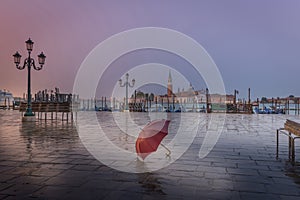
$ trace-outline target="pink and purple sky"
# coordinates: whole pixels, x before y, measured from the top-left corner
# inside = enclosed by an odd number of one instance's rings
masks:
[[[108,1],[89,0],[85,1],[77,0],[29,0],[25,1],[13,0],[2,0],[0,8],[0,48],[0,89],[6,89],[12,92],[17,96],[21,96],[27,89],[27,74],[25,70],[21,71],[17,70],[14,64],[12,55],[18,50],[22,55],[22,60],[27,54],[24,42],[30,37],[34,42],[33,57],[37,55],[42,51],[47,55],[46,63],[42,71],[32,71],[32,92],[44,89],[53,89],[58,86],[62,92],[71,92],[75,76],[81,64],[90,51],[102,41],[115,34],[129,29],[141,27],[162,27],[177,30],[193,38],[205,48],[217,65],[222,75],[227,93],[233,93],[234,89],[240,90],[240,97],[246,97],[248,87],[252,89],[252,99],[263,96],[272,97],[284,97],[290,95],[300,96],[299,82],[300,66],[300,11],[300,0],[262,0],[242,1],[234,0],[220,1],[216,0],[198,1]],[[197,85],[195,89],[201,89],[201,84]]]

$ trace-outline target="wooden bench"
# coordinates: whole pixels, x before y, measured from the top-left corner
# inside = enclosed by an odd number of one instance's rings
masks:
[[[27,103],[21,102],[20,103],[19,111],[23,113],[24,112],[25,112],[27,107]]]
[[[62,121],[68,121],[69,119],[69,112],[71,115],[71,120],[73,120],[73,112],[75,112],[75,116],[77,120],[77,112],[80,106],[80,104],[79,103],[65,102],[32,102],[32,112],[37,113],[38,119],[42,120],[43,119],[42,116],[44,113],[44,120],[47,120],[47,116],[49,112],[51,115],[51,120],[54,120],[54,118],[53,114],[55,114],[55,119],[58,120],[57,113],[62,113],[62,118],[61,116]],[[21,102],[19,110],[23,115],[23,112],[26,112],[27,107],[27,103],[23,102]],[[65,120],[64,117],[65,113],[67,116],[67,118]]]
[[[281,128],[277,129],[276,138],[277,140],[276,157],[278,160],[279,142],[279,134],[281,133],[289,137],[288,147],[289,153],[289,161],[290,159],[293,165],[295,164],[295,140],[299,138],[300,138],[300,123],[290,120],[287,119],[284,125],[284,128]]]

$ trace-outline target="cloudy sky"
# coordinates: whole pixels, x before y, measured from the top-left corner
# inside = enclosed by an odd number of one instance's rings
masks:
[[[14,65],[12,55],[18,50],[26,58],[25,41],[30,37],[34,42],[33,56],[37,55],[42,51],[47,55],[46,63],[42,71],[32,71],[32,90],[51,89],[58,87],[64,92],[71,92],[77,71],[88,54],[100,43],[113,35],[133,28],[150,27],[161,27],[175,30],[187,35],[195,40],[204,47],[218,67],[223,79],[227,93],[233,93],[234,89],[240,90],[240,98],[247,96],[247,88],[251,88],[253,98],[265,96],[272,97],[293,95],[300,96],[299,84],[300,64],[300,11],[300,0],[263,0],[241,1],[234,0],[220,1],[216,0],[200,1],[138,1],[58,0],[28,0],[24,1],[14,0],[2,0],[0,8],[0,68],[0,89],[8,89],[16,95],[22,95],[26,90],[26,70],[18,71]],[[156,57],[158,62],[172,63],[173,57],[163,53],[159,56],[157,52],[151,52],[144,51],[143,56],[131,54],[124,60],[138,60],[149,53],[153,59],[141,59],[139,63],[144,62],[153,62]],[[116,69],[108,74],[114,81],[119,79],[125,71]],[[194,83],[197,90],[206,85]],[[167,79],[168,74],[163,74],[161,79]]]

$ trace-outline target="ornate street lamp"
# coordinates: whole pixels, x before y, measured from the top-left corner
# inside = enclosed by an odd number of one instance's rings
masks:
[[[129,111],[128,102],[128,86],[131,87],[133,87],[135,83],[135,79],[132,79],[131,85],[129,81],[128,82],[129,76],[129,75],[130,74],[126,73],[126,82],[125,80],[124,84],[122,84],[122,80],[120,79],[119,81],[120,87],[124,87],[126,88],[126,92],[125,107],[125,111]]]
[[[23,66],[20,65],[21,59],[22,56],[20,55],[18,51],[13,55],[14,59],[14,63],[16,64],[17,69],[22,70],[27,66],[28,74],[28,79],[27,98],[27,108],[25,113],[24,116],[34,116],[34,113],[32,112],[31,103],[31,67],[32,67],[36,70],[41,70],[44,64],[45,64],[45,60],[46,56],[45,56],[42,51],[38,56],[38,61],[40,66],[36,66],[35,63],[34,59],[30,57],[34,42],[29,38],[25,43],[26,43],[26,48],[28,52],[28,56],[24,61],[24,62]]]

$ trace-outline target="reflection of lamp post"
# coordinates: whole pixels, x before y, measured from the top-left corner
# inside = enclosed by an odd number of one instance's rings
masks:
[[[33,112],[32,114],[31,101],[31,76],[30,71],[32,66],[35,70],[41,70],[45,62],[45,60],[46,56],[45,56],[42,51],[38,56],[38,61],[40,65],[41,66],[36,66],[35,63],[34,59],[30,57],[31,51],[32,51],[34,42],[29,38],[25,43],[26,43],[26,47],[28,52],[28,56],[24,61],[23,67],[19,65],[21,60],[21,55],[17,52],[13,55],[14,57],[14,62],[16,65],[17,69],[22,70],[27,66],[28,72],[28,79],[27,98],[27,108],[25,113],[24,116],[34,116]]]
[[[126,73],[126,82],[125,80],[124,84],[122,84],[122,80],[120,79],[119,81],[120,87],[124,87],[126,88],[126,92],[125,107],[125,111],[129,111],[128,104],[128,86],[131,87],[133,87],[135,83],[135,79],[132,79],[132,83],[130,84],[129,80],[128,82],[129,75],[130,74]]]

